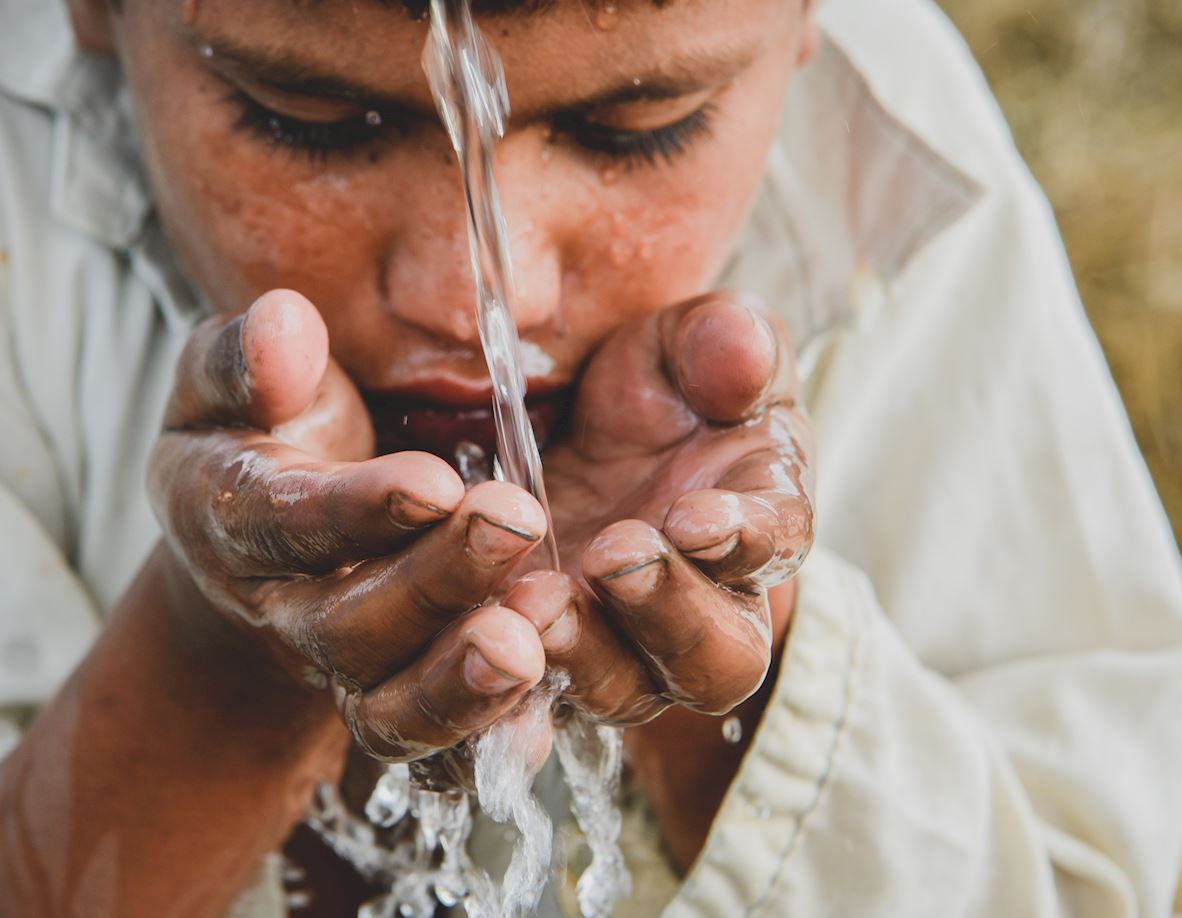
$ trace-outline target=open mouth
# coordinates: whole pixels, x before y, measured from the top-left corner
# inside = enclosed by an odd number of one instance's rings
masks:
[[[496,430],[490,395],[478,402],[476,398],[466,398],[467,404],[454,404],[429,398],[390,393],[366,392],[364,398],[374,425],[378,455],[407,450],[422,450],[439,456],[454,465],[457,460],[457,447],[466,442],[475,444],[491,457],[496,450]],[[570,388],[527,394],[526,406],[540,448],[555,439],[567,416],[570,400]]]

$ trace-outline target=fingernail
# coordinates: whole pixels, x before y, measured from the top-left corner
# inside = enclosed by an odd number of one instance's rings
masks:
[[[600,578],[602,585],[614,596],[624,602],[634,604],[642,602],[654,594],[665,578],[666,566],[664,557],[657,557],[633,564]]]
[[[579,634],[579,625],[577,609],[574,603],[569,603],[559,617],[544,629],[539,636],[545,651],[552,652],[561,652],[569,649],[574,646]]]
[[[473,646],[467,651],[463,664],[463,678],[471,689],[479,693],[489,695],[500,695],[522,684],[525,680],[508,673],[490,664],[477,647]]]
[[[469,521],[466,537],[466,545],[469,552],[483,562],[495,564],[504,562],[519,554],[531,545],[539,541],[540,535],[474,514]]]
[[[692,551],[682,551],[685,557],[695,560],[716,563],[722,561],[733,553],[738,547],[740,540],[740,533],[736,532],[727,538],[713,545]]]
[[[403,492],[390,493],[387,499],[387,510],[390,517],[397,526],[404,529],[417,529],[439,521],[448,515],[448,511],[427,502],[418,500]]]
[[[767,317],[758,310],[748,306],[757,326],[760,330],[772,353],[775,353],[778,347],[778,341],[775,331]]]

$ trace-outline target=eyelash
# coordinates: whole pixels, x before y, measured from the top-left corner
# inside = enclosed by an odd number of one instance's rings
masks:
[[[389,130],[405,131],[408,126],[399,121],[396,114],[376,110],[380,120],[374,125],[370,111],[341,121],[320,123],[293,118],[267,108],[245,92],[234,90],[228,99],[240,110],[233,129],[248,132],[274,147],[285,147],[314,161],[323,161],[333,154],[347,154],[381,137]],[[597,125],[574,114],[562,116],[555,124],[556,130],[590,153],[606,156],[629,167],[640,164],[655,166],[660,159],[668,165],[687,153],[697,139],[711,134],[715,105],[708,103],[675,123],[646,131],[621,131]]]
[[[696,140],[711,135],[715,105],[708,103],[674,123],[646,131],[623,131],[605,127],[582,119],[577,115],[562,116],[554,127],[589,152],[607,156],[628,166],[643,164],[654,167],[660,159],[667,165],[673,164],[676,159],[688,153]]]
[[[347,154],[382,136],[385,131],[406,129],[393,114],[374,109],[338,122],[310,122],[281,114],[263,105],[245,92],[234,90],[228,99],[240,110],[233,129],[250,133],[274,147],[284,147],[307,156],[312,161],[322,161],[337,153]],[[370,122],[374,112],[378,115],[377,123]]]

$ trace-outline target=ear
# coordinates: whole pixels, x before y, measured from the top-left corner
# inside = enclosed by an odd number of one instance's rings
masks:
[[[100,55],[111,55],[115,53],[115,39],[112,20],[118,5],[118,0],[68,0],[69,16],[76,41],[80,48],[89,53]]]
[[[816,54],[820,43],[820,33],[816,18],[816,9],[817,3],[813,0],[804,0],[801,16],[800,35],[797,64],[802,67]]]

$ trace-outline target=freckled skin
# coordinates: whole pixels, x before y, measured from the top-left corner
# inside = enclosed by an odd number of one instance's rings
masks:
[[[571,428],[543,457],[564,570],[515,582],[517,562],[540,543],[546,519],[529,494],[495,481],[468,490],[443,460],[411,449],[375,457],[375,430],[363,393],[395,390],[428,398],[481,389],[487,375],[477,343],[459,179],[441,128],[431,119],[345,155],[307,157],[238,129],[225,57],[200,53],[206,41],[288,55],[432,111],[419,61],[426,25],[361,0],[122,0],[70,0],[75,33],[86,49],[117,55],[129,79],[143,153],[162,220],[189,275],[219,312],[191,335],[150,465],[149,491],[165,535],[78,670],[0,769],[0,823],[21,829],[0,835],[0,883],[14,916],[59,914],[81,902],[96,916],[221,915],[303,815],[315,780],[339,780],[349,735],[360,748],[462,781],[446,752],[511,712],[549,664],[570,672],[569,702],[594,717],[625,725],[634,775],[650,799],[669,850],[683,869],[694,859],[757,724],[788,629],[794,587],[758,588],[799,562],[812,540],[811,445],[783,328],[767,329],[735,294],[709,294],[752,201],[791,72],[816,43],[805,3],[776,0],[628,0],[599,29],[580,2],[561,0],[549,14],[485,21],[504,61],[516,116],[496,162],[521,297],[516,314],[538,385],[570,385]],[[623,104],[596,114],[611,130],[646,131],[712,105],[711,129],[666,163],[624,165],[583,149],[539,113],[577,107],[607,87],[667,76],[738,48],[746,62],[734,73],[685,99]],[[82,742],[86,766],[47,801],[35,779]],[[282,96],[283,105],[333,121],[348,116],[354,103]],[[314,883],[323,914],[349,914],[347,882]],[[87,865],[113,845],[119,853],[102,896],[88,886]],[[715,715],[736,708],[744,741],[726,743]]]
[[[418,61],[427,25],[367,4],[317,3],[315,14],[278,1],[244,5],[226,0],[205,0],[187,28],[175,3],[127,0],[121,54],[134,91],[146,158],[164,223],[191,275],[217,306],[238,311],[271,287],[295,288],[318,305],[327,323],[334,356],[361,388],[394,389],[428,372],[480,377],[463,206],[457,171],[443,130],[433,125],[379,147],[375,164],[361,151],[316,162],[231,129],[236,117],[214,59],[200,56],[193,34],[232,37],[244,42],[275,36],[334,62],[333,47],[350,49],[339,69],[358,79],[404,89],[426,108],[431,104]],[[604,159],[559,137],[545,160],[546,127],[518,120],[500,146],[497,167],[521,298],[516,319],[522,335],[554,359],[549,381],[570,381],[593,346],[624,320],[702,293],[721,270],[757,186],[799,37],[795,4],[768,0],[726,4],[674,4],[659,14],[646,3],[622,4],[617,27],[607,32],[589,27],[579,3],[564,3],[542,18],[509,21],[495,40],[506,66],[515,115],[578,101],[653,58],[702,47],[701,35],[722,31],[729,43],[759,50],[756,61],[716,96],[712,132],[671,164],[614,165],[611,184],[603,182]]]

